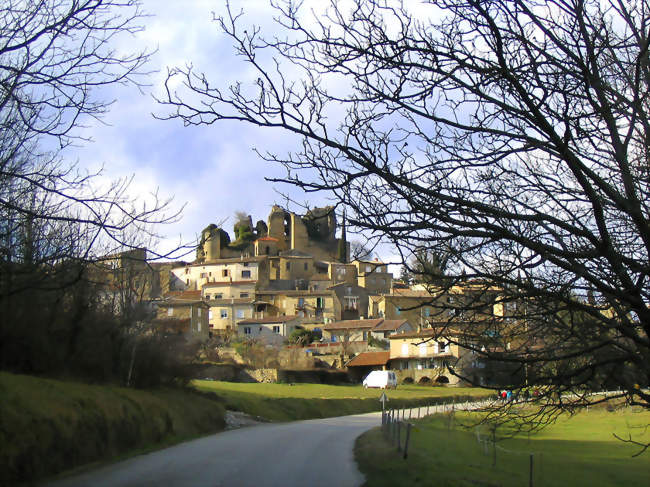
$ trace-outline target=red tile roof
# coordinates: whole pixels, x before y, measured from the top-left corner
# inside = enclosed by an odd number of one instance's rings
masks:
[[[403,319],[401,320],[385,320],[380,324],[372,331],[394,331],[396,330],[405,323],[408,321]]]
[[[390,351],[381,351],[379,352],[365,352],[361,353],[355,357],[346,364],[348,367],[365,366],[375,366],[386,365],[390,358]]]
[[[325,330],[336,330],[359,329],[373,329],[380,324],[385,320],[381,319],[348,320],[345,320],[327,324],[322,328]]]
[[[458,330],[450,328],[425,328],[420,331],[410,332],[405,332],[391,335],[387,338],[393,339],[416,338],[433,338],[449,336],[459,335],[460,333]]]

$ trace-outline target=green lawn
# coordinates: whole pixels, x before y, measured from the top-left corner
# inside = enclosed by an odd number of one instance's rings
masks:
[[[192,384],[200,391],[216,393],[225,403],[227,408],[242,411],[272,420],[282,421],[328,417],[374,411],[382,409],[378,399],[383,391],[376,389],[364,389],[361,385],[340,386],[298,383],[294,384],[238,383],[196,380]],[[456,388],[409,386],[400,386],[395,390],[386,391],[390,407],[399,407],[432,404],[454,400],[463,400],[468,397],[480,397],[489,395],[491,391],[477,388]]]
[[[571,417],[562,417],[555,424],[528,438],[524,435],[510,439],[500,439],[496,453],[496,468],[492,465],[494,451],[489,443],[485,445],[477,441],[476,429],[462,430],[458,423],[474,421],[473,413],[456,414],[455,428],[449,429],[448,416],[440,415],[416,423],[409,448],[409,458],[405,460],[400,457],[393,446],[388,445],[379,430],[372,430],[357,441],[356,454],[361,470],[367,475],[367,486],[411,485],[462,486],[528,486],[530,453],[533,453],[533,485],[538,486],[589,486],[648,485],[650,466],[650,451],[636,458],[632,457],[640,448],[618,441],[612,433],[627,438],[629,433],[638,441],[650,442],[650,412],[627,409],[611,412],[601,408]],[[488,428],[483,426],[481,438],[489,438]]]

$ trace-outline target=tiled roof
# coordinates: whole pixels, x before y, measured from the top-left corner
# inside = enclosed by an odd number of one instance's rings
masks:
[[[202,286],[203,288],[213,286],[239,285],[248,284],[252,285],[256,285],[257,281],[258,280],[252,279],[251,280],[239,281],[227,281],[211,282],[207,282]]]
[[[405,332],[391,335],[387,338],[393,339],[416,338],[420,338],[443,337],[453,335],[459,335],[460,333],[458,330],[449,328],[425,328],[420,331],[410,332]]]
[[[399,297],[410,297],[425,298],[429,298],[433,299],[435,297],[427,291],[423,290],[402,289],[394,288],[393,291],[392,296]],[[385,297],[389,297],[392,295],[388,295]]]
[[[374,329],[375,327],[383,322],[383,319],[378,319],[350,320],[345,320],[327,324],[322,328],[325,330],[336,330],[359,329]]]
[[[201,290],[186,290],[184,291],[171,291],[166,294],[165,297],[184,299],[196,299],[201,297]]]
[[[238,325],[257,324],[264,324],[285,323],[294,320],[299,317],[296,315],[291,315],[289,316],[281,316],[261,318],[251,318],[238,321]]]
[[[268,236],[264,236],[264,237],[259,238],[255,241],[273,241],[278,242],[279,240],[273,237]]]
[[[348,367],[363,366],[375,366],[386,365],[390,358],[390,351],[382,351],[378,352],[363,352],[356,356],[346,364]]]
[[[405,323],[408,321],[406,320],[385,320],[380,324],[372,331],[392,331],[396,330]]]

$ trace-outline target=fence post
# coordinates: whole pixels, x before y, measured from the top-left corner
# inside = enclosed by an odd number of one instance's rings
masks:
[[[407,458],[409,441],[410,437],[411,425],[412,427],[411,423],[407,423],[406,437],[404,447],[404,451],[403,458],[405,459]]]
[[[533,487],[533,469],[534,457],[533,453],[530,453],[529,473],[529,487]]]
[[[400,441],[401,440],[400,435],[400,428],[401,422],[398,421],[397,424],[397,451],[399,451],[401,450]]]
[[[496,467],[496,425],[492,425],[492,434],[493,454],[493,460],[492,467]]]

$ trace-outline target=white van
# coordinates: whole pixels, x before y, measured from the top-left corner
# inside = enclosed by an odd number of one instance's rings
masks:
[[[397,379],[395,373],[392,371],[380,370],[376,370],[371,372],[364,378],[363,383],[364,388],[380,388],[382,389],[391,388],[395,389],[397,386]]]

